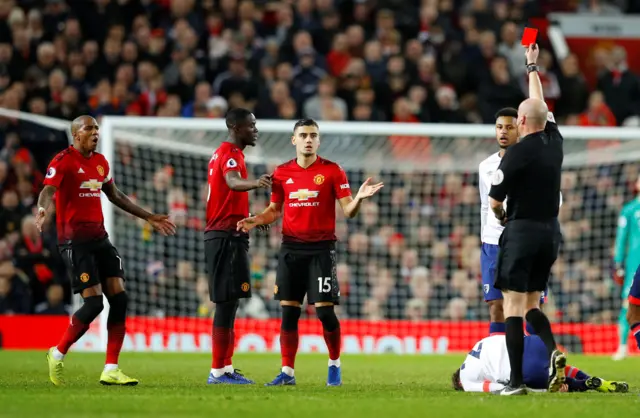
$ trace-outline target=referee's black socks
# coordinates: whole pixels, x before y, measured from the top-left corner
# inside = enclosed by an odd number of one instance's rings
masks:
[[[550,322],[544,313],[539,309],[532,309],[527,312],[526,317],[527,322],[533,327],[536,333],[543,341],[547,349],[550,357],[557,347],[551,328]]]
[[[511,369],[510,386],[514,387],[518,387],[523,384],[523,373],[524,337],[524,333],[523,326],[524,322],[522,317],[508,317],[505,322],[506,330],[506,343]]]

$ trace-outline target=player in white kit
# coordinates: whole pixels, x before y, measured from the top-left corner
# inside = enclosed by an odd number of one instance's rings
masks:
[[[505,335],[494,335],[477,342],[467,356],[463,364],[452,376],[452,384],[454,389],[467,392],[476,392],[499,393],[510,378],[510,365]],[[533,391],[546,392],[548,385],[549,359],[547,348],[538,336],[525,336],[525,352],[523,366],[524,384]],[[565,371],[567,376],[566,381],[560,392],[580,392],[591,390],[608,393],[613,392],[627,393],[630,387],[624,382],[607,381],[595,376],[590,376],[584,372],[572,366],[567,366]]]

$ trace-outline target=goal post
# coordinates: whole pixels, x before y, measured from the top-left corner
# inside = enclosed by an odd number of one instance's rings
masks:
[[[363,205],[360,216],[350,222],[338,215],[337,234],[340,238],[338,271],[344,302],[339,308],[347,353],[440,353],[464,350],[488,333],[488,307],[484,304],[479,276],[479,202],[477,188],[477,164],[497,150],[492,125],[464,125],[332,122],[320,121],[321,155],[340,164],[347,171],[353,191],[368,174],[386,182],[385,192]],[[108,203],[104,208],[107,229],[123,256],[127,272],[132,314],[124,349],[140,351],[209,351],[212,307],[207,301],[202,238],[207,163],[214,149],[228,136],[224,119],[104,117],[101,122],[101,149],[111,163],[116,182],[128,194],[150,209],[169,212],[179,223],[178,235],[168,238],[158,237]],[[621,303],[620,290],[612,282],[608,271],[618,210],[631,195],[628,185],[638,173],[635,163],[640,156],[640,128],[588,128],[560,126],[565,140],[563,191],[566,200],[560,217],[565,235],[565,247],[556,266],[548,308],[562,344],[577,352],[606,354],[615,350],[618,342],[616,320]],[[254,298],[242,303],[238,316],[238,351],[278,352],[278,307],[273,295],[279,228],[276,224],[268,236],[252,235],[251,249]],[[294,121],[258,120],[258,145],[245,151],[251,177],[270,172],[278,164],[294,158],[296,152],[290,143]],[[301,348],[302,352],[325,351],[319,327],[310,310],[301,323]],[[268,203],[268,192],[254,191],[250,198],[252,212],[261,211]],[[588,299],[587,307],[575,301],[578,296]]]

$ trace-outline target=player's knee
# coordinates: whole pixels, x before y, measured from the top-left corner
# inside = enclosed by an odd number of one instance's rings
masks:
[[[104,308],[103,299],[102,294],[97,296],[92,296],[84,298],[84,302],[82,307],[74,314],[82,323],[87,324],[91,323],[94,319],[98,317]]]
[[[324,329],[329,332],[336,330],[339,326],[339,322],[335,312],[334,305],[330,306],[322,306],[316,308],[316,313],[318,318],[322,324]]]
[[[503,300],[494,300],[487,303],[489,304],[490,320],[492,322],[504,322],[504,317]]]
[[[232,328],[239,302],[236,300],[226,302],[218,303],[217,302],[214,317],[214,326],[224,328]]]
[[[126,292],[121,292],[111,296],[107,297],[110,307],[108,319],[108,323],[112,323],[116,324],[125,322],[126,318],[128,302],[128,297]]]
[[[298,328],[298,323],[300,318],[301,312],[301,308],[297,306],[283,305],[282,308],[282,317],[281,326],[282,330],[287,331],[296,331]]]

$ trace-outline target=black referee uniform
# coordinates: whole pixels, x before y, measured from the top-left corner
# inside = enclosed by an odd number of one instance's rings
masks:
[[[557,258],[561,239],[561,234],[557,217],[560,203],[561,168],[563,160],[563,138],[551,113],[549,113],[545,130],[520,138],[520,142],[508,148],[493,178],[489,196],[499,202],[507,201],[507,224],[499,240],[500,250],[497,265],[495,288],[523,293],[530,292],[541,292],[546,289],[552,265]]]

